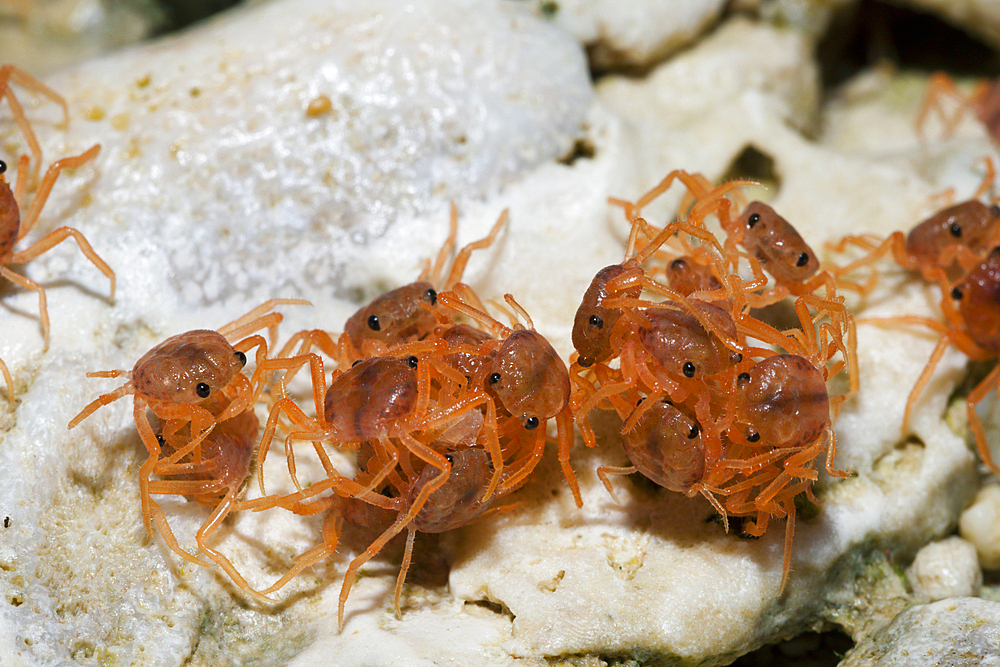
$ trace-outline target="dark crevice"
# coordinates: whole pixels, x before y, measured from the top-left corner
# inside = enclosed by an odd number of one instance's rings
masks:
[[[816,47],[824,89],[835,88],[858,73],[879,64],[888,63],[896,68],[923,71],[946,70],[957,76],[995,76],[1000,70],[1000,54],[975,36],[942,20],[934,15],[876,0],[862,0],[844,7],[837,12]]]
[[[751,180],[757,182],[775,194],[781,189],[781,177],[777,171],[774,158],[750,143],[735,157],[719,181],[721,183],[733,180]]]
[[[823,633],[807,632],[776,644],[765,646],[741,657],[731,664],[736,667],[766,667],[770,666],[795,667],[832,667],[841,662],[853,646],[853,642],[849,636],[839,631],[831,631]]]
[[[577,138],[570,151],[565,155],[559,158],[558,162],[567,165],[573,165],[578,159],[593,159],[596,154],[596,149],[592,142],[587,138]]]
[[[181,30],[193,24],[206,19],[215,14],[240,4],[242,0],[158,0],[159,8],[165,16],[164,21],[157,28],[156,34],[161,35]]]

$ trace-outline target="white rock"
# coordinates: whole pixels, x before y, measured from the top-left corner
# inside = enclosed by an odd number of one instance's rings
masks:
[[[900,614],[890,624],[867,641],[855,647],[844,661],[840,662],[841,667],[922,667],[928,665],[952,665],[956,667],[991,666],[1000,665],[1000,603],[970,598],[957,598],[914,607]]]
[[[1000,567],[1000,485],[990,484],[979,489],[972,504],[961,514],[959,525],[960,535],[975,546],[981,567],[987,570],[994,570]]]
[[[363,299],[413,279],[444,238],[448,200],[456,198],[462,214],[459,244],[481,236],[506,206],[511,220],[495,247],[474,257],[468,276],[484,299],[512,292],[565,357],[573,312],[597,269],[620,259],[627,227],[607,196],[634,198],[676,167],[719,177],[748,145],[771,157],[781,185],[772,202],[816,245],[849,231],[907,229],[929,207],[928,194],[949,185],[977,185],[979,151],[962,132],[932,151],[909,135],[911,101],[885,92],[833,109],[827,124],[840,128],[836,140],[810,141],[798,130],[812,126],[820,95],[809,42],[797,33],[735,20],[643,81],[608,80],[594,99],[581,54],[567,36],[508,3],[322,3],[317,0],[282,0],[172,39],[88,64],[49,79],[78,113],[65,134],[52,107],[29,108],[50,158],[103,142],[101,157],[58,184],[38,233],[66,223],[82,229],[120,277],[116,304],[103,302],[107,281],[74,253],[58,250],[27,265],[26,274],[51,285],[52,346],[42,354],[33,294],[11,292],[0,354],[16,376],[20,403],[4,416],[0,513],[13,521],[0,545],[0,577],[9,605],[0,605],[0,663],[65,663],[72,659],[129,664],[219,664],[218,655],[296,665],[434,663],[505,665],[527,658],[638,653],[671,659],[723,662],[805,626],[833,606],[860,614],[848,599],[874,541],[904,556],[947,533],[975,486],[973,455],[944,419],[949,394],[964,372],[965,358],[950,350],[918,402],[908,442],[899,433],[907,392],[923,369],[937,337],[917,328],[859,326],[862,390],[840,409],[836,465],[858,473],[846,481],[820,480],[821,513],[797,523],[789,582],[779,598],[784,527],[778,521],[760,541],[723,533],[706,502],[616,479],[621,506],[614,505],[592,472],[599,463],[622,462],[611,419],[597,419],[601,448],[573,454],[586,505],[577,511],[551,457],[517,498],[523,507],[438,539],[421,535],[400,621],[391,612],[398,543],[362,569],[347,605],[346,630],[336,633],[337,596],[346,564],[376,537],[365,530],[345,530],[337,555],[292,582],[274,609],[248,604],[218,572],[179,562],[160,542],[144,538],[135,475],[143,454],[125,400],[103,409],[71,433],[64,426],[83,405],[118,383],[84,377],[88,370],[126,367],[167,335],[198,327],[219,326],[273,295],[310,298],[316,308],[286,308],[282,336],[306,327],[336,330]],[[221,529],[216,544],[257,587],[267,586],[319,539],[319,519],[270,513],[242,514]],[[887,270],[882,286],[862,306],[861,315],[935,314],[936,290],[899,271]],[[162,503],[182,544],[191,549],[205,509],[177,498]],[[281,490],[283,464],[275,450],[263,470],[272,491]],[[322,94],[332,99],[327,115],[306,116],[307,104]],[[859,119],[864,101],[883,110],[879,126]],[[872,133],[899,138],[892,152],[875,151]],[[0,145],[20,145],[18,130],[4,120]],[[576,144],[594,156],[560,164]],[[302,478],[318,475],[316,462],[301,457]],[[669,197],[649,212],[670,213]]]
[[[551,21],[571,34],[589,48],[592,65],[600,68],[649,65],[693,42],[716,21],[725,4],[722,0],[659,0],[640,4],[616,2],[612,0],[587,1],[583,0],[558,0],[558,2],[541,3]]]
[[[977,595],[982,584],[983,576],[978,560],[975,546],[970,542],[955,535],[943,540],[931,543],[921,548],[908,571],[908,576],[915,593],[935,601],[955,597],[968,597]]]

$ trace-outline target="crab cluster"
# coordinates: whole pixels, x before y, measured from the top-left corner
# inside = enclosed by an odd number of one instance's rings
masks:
[[[735,218],[729,196],[742,185],[734,181],[713,189],[702,176],[675,170],[635,204],[618,200],[633,226],[624,262],[600,270],[588,289],[574,320],[573,341],[578,353],[570,370],[584,400],[581,413],[607,403],[623,421],[621,438],[632,467],[600,466],[598,474],[613,494],[607,474],[641,473],[662,487],[689,495],[702,494],[724,518],[741,517],[746,534],[762,536],[771,518],[787,519],[782,587],[788,574],[797,498],[801,493],[815,502],[810,486],[818,475],[813,462],[826,450],[826,470],[835,477],[847,474],[832,467],[836,440],[831,423],[844,396],[828,397],[827,381],[849,368],[852,390],[857,386],[854,325],[832,275],[821,270],[815,254],[790,223],[765,204],[753,201]],[[642,209],[679,179],[695,200],[686,219],[657,228],[641,217]],[[792,295],[800,326],[782,331],[753,316],[750,311],[779,303]],[[705,224],[709,214],[717,218],[726,239],[722,242]],[[647,242],[632,254],[640,237]]]
[[[339,621],[358,569],[404,530],[409,534],[395,592],[396,611],[417,532],[443,532],[515,507],[497,502],[529,481],[546,451],[548,421],[555,421],[557,459],[578,507],[583,500],[571,462],[575,425],[588,448],[597,442],[587,416],[594,410],[612,410],[621,421],[621,441],[632,467],[600,466],[596,472],[614,497],[610,476],[638,472],[668,490],[705,498],[725,521],[737,519],[746,535],[763,535],[772,519],[786,520],[782,588],[787,578],[798,503],[812,496],[820,465],[836,478],[834,420],[847,394],[829,396],[828,383],[843,374],[850,393],[858,390],[855,325],[842,291],[867,292],[878,279],[877,262],[891,251],[898,264],[942,285],[945,322],[911,316],[882,321],[886,324],[920,324],[943,334],[909,400],[906,417],[946,347],[953,343],[975,360],[1000,355],[996,323],[1000,321],[1000,208],[974,200],[946,209],[904,235],[845,237],[832,252],[862,252],[842,266],[821,267],[817,255],[789,222],[763,202],[744,202],[744,181],[714,186],[701,174],[675,171],[637,201],[610,200],[624,211],[630,232],[623,262],[600,269],[583,298],[572,327],[576,353],[565,363],[510,293],[503,296],[511,325],[502,324],[461,277],[472,253],[496,242],[508,217],[505,210],[487,237],[454,251],[458,211],[452,207],[450,235],[435,260],[414,283],[389,291],[355,312],[338,335],[317,329],[300,331],[277,347],[278,307],[306,301],[274,298],[217,330],[195,330],[169,337],[138,360],[132,369],[89,373],[89,377],[126,378],[124,385],[91,401],[68,425],[73,428],[102,406],[132,395],[135,426],[148,455],[138,474],[143,518],[178,556],[201,566],[219,565],[244,592],[264,603],[302,571],[336,552],[343,522],[380,529],[380,535],[347,567],[340,595]],[[324,515],[319,542],[268,587],[257,591],[211,540],[226,518],[239,511]],[[99,152],[96,147],[50,166],[22,219],[32,159],[22,156],[14,189],[0,177],[0,275],[39,294],[43,336],[49,344],[44,289],[5,267],[30,260],[71,235],[114,287],[114,274],[76,230],[62,227],[19,253],[12,249],[32,228],[61,169],[83,165]],[[181,495],[212,508],[195,537],[202,559],[180,545],[157,496]],[[40,174],[41,151],[9,84],[17,83],[67,106],[58,95],[16,68],[0,67],[0,94],[8,100],[35,158],[34,179]],[[688,188],[679,219],[659,227],[643,218],[643,210],[677,181]],[[996,471],[974,406],[1000,382],[1000,370],[994,370],[969,396],[969,420],[984,460]],[[282,439],[286,477],[279,486],[262,475],[274,438]],[[294,448],[307,441],[323,472],[318,479],[301,480]],[[287,386],[306,367],[312,404],[301,405]],[[793,311],[798,325],[780,330],[763,314],[774,307]],[[256,471],[260,495],[247,500],[242,493]],[[346,451],[354,461],[348,469],[336,463]],[[267,494],[267,484],[295,490]],[[13,381],[0,361],[13,400]],[[851,279],[868,269],[864,282]]]

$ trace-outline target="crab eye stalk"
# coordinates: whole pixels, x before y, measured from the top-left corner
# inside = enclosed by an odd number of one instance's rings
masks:
[[[375,315],[371,315],[367,320],[367,326],[373,331],[380,331],[381,327],[380,325],[379,318]]]
[[[591,315],[588,321],[590,325],[598,329],[602,329],[604,325],[603,319],[599,315],[593,314],[595,315]]]
[[[525,429],[532,430],[536,429],[539,425],[539,418],[532,416],[525,420],[524,425]]]
[[[241,351],[237,350],[234,356],[238,359],[241,366],[245,366],[247,362],[247,358],[245,354]]]
[[[198,396],[202,398],[207,398],[211,392],[211,388],[208,384],[204,382],[200,382],[195,386],[195,391]]]

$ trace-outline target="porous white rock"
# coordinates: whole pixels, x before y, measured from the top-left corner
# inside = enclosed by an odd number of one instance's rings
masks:
[[[933,601],[956,597],[969,597],[977,595],[983,582],[982,570],[979,564],[975,546],[970,542],[960,537],[952,536],[942,540],[930,543],[920,549],[907,573],[914,592]]]
[[[119,298],[108,305],[105,279],[69,249],[29,263],[25,273],[51,286],[52,346],[42,353],[33,294],[10,293],[0,354],[14,372],[20,403],[5,413],[0,460],[11,473],[0,493],[0,515],[12,518],[0,546],[0,579],[8,604],[0,604],[0,663],[220,664],[223,660],[295,665],[434,663],[509,665],[565,655],[620,655],[716,664],[841,612],[861,616],[853,584],[872,556],[887,548],[904,559],[949,530],[975,486],[974,456],[945,419],[950,392],[964,374],[965,358],[950,350],[917,403],[909,440],[899,432],[906,397],[937,340],[918,328],[859,326],[860,391],[840,408],[836,465],[858,473],[843,482],[821,476],[819,516],[798,520],[787,590],[779,598],[784,525],[777,521],[762,540],[744,540],[711,521],[710,506],[630,479],[615,479],[621,505],[615,505],[592,472],[599,463],[623,463],[612,418],[595,417],[601,447],[572,453],[586,504],[577,510],[551,455],[506,514],[440,537],[420,535],[399,621],[390,610],[401,545],[393,544],[361,570],[348,603],[344,633],[336,632],[337,598],[345,566],[377,536],[363,529],[345,529],[337,554],[294,580],[274,608],[250,603],[220,574],[181,561],[143,530],[135,478],[143,453],[125,400],[102,409],[71,433],[64,426],[83,405],[118,382],[84,378],[88,370],[129,366],[168,334],[227,322],[270,296],[310,298],[316,307],[283,307],[282,337],[304,327],[337,330],[361,301],[413,279],[444,238],[450,198],[461,208],[459,244],[481,236],[505,207],[511,220],[494,247],[473,257],[468,276],[484,299],[512,292],[566,357],[573,312],[595,271],[620,260],[627,227],[607,196],[634,198],[676,167],[719,178],[748,145],[772,159],[778,184],[772,203],[815,245],[849,231],[905,229],[933,206],[927,195],[952,184],[962,193],[978,186],[979,144],[964,130],[929,149],[910,131],[919,96],[896,96],[894,79],[830,109],[822,126],[835,129],[815,142],[800,130],[815,127],[819,95],[810,42],[799,33],[736,20],[641,81],[607,80],[593,97],[581,52],[570,38],[513,3],[328,3],[282,0],[169,40],[81,66],[49,79],[76,111],[66,131],[54,107],[29,105],[49,158],[103,143],[100,159],[59,182],[38,234],[64,223],[79,227],[119,275]],[[320,517],[243,513],[221,528],[216,544],[259,589],[270,584],[319,539]],[[863,315],[935,314],[936,289],[889,268],[878,291],[854,305]],[[176,497],[162,502],[182,545],[190,550],[205,509]],[[291,487],[276,450],[263,469],[271,491]],[[308,103],[324,94],[332,101],[325,115],[307,116]],[[21,144],[14,125],[3,120],[3,146]],[[892,151],[874,149],[873,133],[897,140]],[[667,197],[649,210],[657,222],[672,209]],[[299,470],[306,479],[319,467],[303,455]]]
[[[972,598],[957,598],[913,607],[898,615],[893,621],[867,641],[855,647],[840,665],[844,667],[923,667],[929,665],[949,665],[957,667],[990,666],[1000,665],[1000,603]]]
[[[959,530],[962,537],[974,545],[982,568],[988,570],[1000,569],[1000,485],[990,484],[979,489],[972,503],[960,516]]]

